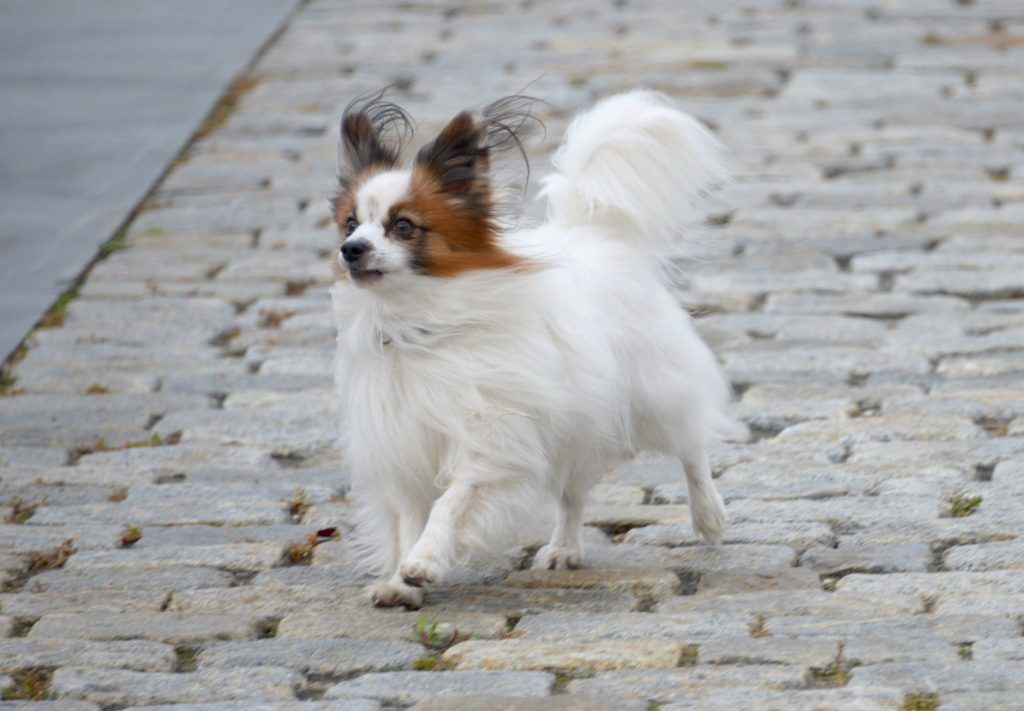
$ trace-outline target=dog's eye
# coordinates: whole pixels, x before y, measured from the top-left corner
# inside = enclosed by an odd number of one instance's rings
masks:
[[[346,222],[344,231],[346,236],[352,235],[357,228],[358,228],[359,224],[355,219],[350,217]]]
[[[408,239],[412,237],[415,229],[413,224],[408,219],[401,219],[396,221],[392,227],[393,232],[399,237],[404,239]]]

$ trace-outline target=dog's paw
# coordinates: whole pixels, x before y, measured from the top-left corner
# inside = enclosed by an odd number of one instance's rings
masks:
[[[727,517],[724,502],[718,492],[713,488],[703,490],[701,495],[691,500],[690,504],[693,530],[707,542],[714,545],[721,545],[727,522]]]
[[[549,544],[540,548],[535,555],[532,564],[532,570],[559,570],[580,568],[582,561],[582,551],[576,547],[557,546]]]
[[[381,607],[392,607],[403,606],[410,609],[419,609],[422,605],[424,594],[422,589],[408,586],[393,579],[389,581],[383,581],[372,586],[368,589],[369,599],[374,606]]]
[[[435,562],[428,558],[408,558],[400,564],[398,574],[406,585],[419,588],[426,584],[439,582],[441,578],[441,570]]]

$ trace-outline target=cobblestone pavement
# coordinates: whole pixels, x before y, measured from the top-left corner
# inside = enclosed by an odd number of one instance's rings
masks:
[[[0,400],[0,487],[7,524],[0,526],[0,675],[8,697],[44,696],[67,709],[179,706],[227,709],[317,709],[647,709],[924,709],[1021,708],[1024,597],[1024,233],[1024,10],[1018,0],[802,0],[430,3],[310,2],[259,62],[230,118],[195,144],[144,206],[125,241],[94,267],[73,301],[33,335]],[[720,445],[713,459],[732,522],[724,547],[699,546],[690,528],[682,472],[662,462],[640,462],[609,473],[589,509],[588,570],[540,573],[521,570],[431,593],[421,613],[368,608],[347,547],[350,513],[346,482],[331,446],[329,268],[335,239],[325,199],[332,189],[335,121],[353,93],[391,83],[427,132],[461,109],[519,89],[540,77],[528,90],[547,99],[548,136],[537,150],[536,173],[574,111],[600,95],[643,84],[666,91],[717,129],[732,151],[739,181],[710,208],[711,236],[723,252],[690,272],[701,326],[734,380],[749,440]],[[336,526],[341,537],[313,546],[308,534]]]

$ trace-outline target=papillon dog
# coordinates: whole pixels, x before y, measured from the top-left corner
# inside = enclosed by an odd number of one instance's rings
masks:
[[[406,164],[400,158],[405,111],[378,95],[352,103],[342,117],[339,148],[340,188],[333,207],[341,238],[331,293],[338,334],[335,378],[342,414],[340,443],[351,477],[356,537],[370,567],[383,579],[369,590],[374,605],[420,607],[426,584],[443,582],[455,568],[489,551],[506,548],[531,515],[553,502],[558,510],[552,536],[533,558],[534,569],[576,568],[582,564],[583,510],[587,492],[607,471],[643,451],[655,452],[680,460],[687,480],[693,529],[707,542],[720,544],[726,520],[725,506],[713,483],[706,449],[712,438],[732,428],[726,409],[731,392],[712,352],[701,340],[673,288],[670,268],[688,241],[706,191],[726,180],[719,142],[702,125],[655,92],[635,91],[604,99],[575,119],[554,159],[555,172],[543,181],[548,217],[539,227],[503,229],[491,174],[496,154],[517,146],[529,107],[520,96],[503,99],[479,111],[461,111]]]

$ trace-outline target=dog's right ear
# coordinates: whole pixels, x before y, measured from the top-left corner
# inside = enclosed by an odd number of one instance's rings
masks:
[[[347,106],[341,119],[338,155],[339,182],[342,191],[347,190],[357,177],[368,170],[393,168],[398,167],[402,143],[412,132],[412,123],[407,113],[396,104],[383,100],[384,90],[373,95],[358,97]]]

